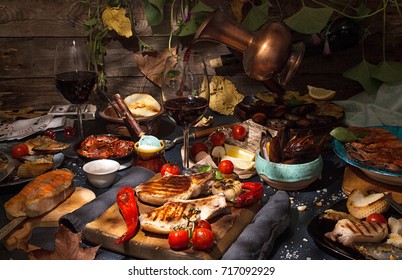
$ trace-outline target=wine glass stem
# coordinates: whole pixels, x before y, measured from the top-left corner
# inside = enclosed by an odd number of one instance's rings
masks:
[[[183,130],[183,142],[184,148],[183,165],[184,173],[189,170],[189,127],[185,127]]]
[[[76,107],[77,105],[77,117],[78,121],[79,135],[79,139],[82,139],[84,136],[83,126],[82,119],[81,108],[81,104],[77,104]]]

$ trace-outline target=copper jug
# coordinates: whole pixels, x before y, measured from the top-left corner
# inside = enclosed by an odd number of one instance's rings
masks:
[[[290,31],[282,24],[275,22],[270,22],[261,27],[257,32],[253,33],[247,30],[237,22],[233,20],[221,10],[217,8],[201,25],[195,35],[193,43],[200,41],[212,41],[220,43],[240,52],[243,54],[243,67],[247,75],[254,79],[261,81],[267,80],[276,77],[281,84],[286,84],[293,76],[301,62],[305,48],[303,43],[292,44]]]

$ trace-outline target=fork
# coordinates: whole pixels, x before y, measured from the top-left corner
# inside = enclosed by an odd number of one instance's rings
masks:
[[[398,213],[402,215],[402,206],[395,201],[388,193],[384,193],[384,199],[389,203],[391,207],[395,209]]]

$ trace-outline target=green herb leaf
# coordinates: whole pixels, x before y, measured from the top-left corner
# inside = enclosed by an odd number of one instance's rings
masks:
[[[377,92],[378,88],[380,87],[381,83],[379,80],[373,79],[371,76],[371,72],[377,67],[374,65],[369,63],[365,60],[363,58],[363,61],[357,65],[345,71],[343,74],[344,77],[354,80],[360,83],[363,87],[365,91],[369,93],[373,93]]]
[[[192,14],[200,12],[212,12],[214,9],[209,6],[208,5],[201,1],[200,1],[191,9],[190,13]]]
[[[300,33],[306,34],[310,34],[319,33],[324,29],[328,22],[334,10],[330,7],[320,8],[312,8],[303,6],[298,12],[284,20],[284,23],[288,25],[292,29]]]
[[[218,181],[219,180],[223,179],[223,177],[222,173],[218,170],[216,170],[215,173],[215,177]]]
[[[330,133],[330,135],[334,137],[337,140],[343,143],[350,142],[357,140],[358,138],[352,131],[344,127],[335,127]]]
[[[202,166],[197,170],[200,172],[204,172],[211,171],[212,169],[212,167],[208,165],[204,165]]]

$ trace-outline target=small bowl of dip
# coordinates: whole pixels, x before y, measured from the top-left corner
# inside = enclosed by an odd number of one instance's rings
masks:
[[[136,153],[137,151],[138,157],[142,160],[149,160],[161,157],[164,153],[165,147],[164,141],[160,140],[160,145],[159,147],[148,145],[139,145],[139,142],[136,142],[134,146]]]

